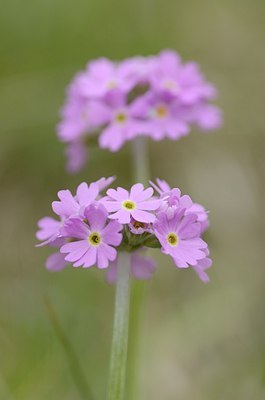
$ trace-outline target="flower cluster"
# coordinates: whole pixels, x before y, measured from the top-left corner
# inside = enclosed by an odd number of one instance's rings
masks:
[[[166,50],[155,56],[130,58],[118,63],[113,62],[105,58],[101,58],[91,62],[87,66],[86,70],[77,74],[68,88],[66,101],[61,112],[61,120],[57,129],[59,139],[67,144],[68,171],[76,172],[84,166],[87,156],[87,145],[97,141],[100,147],[114,152],[119,150],[125,143],[140,135],[150,137],[154,140],[161,140],[165,138],[176,140],[188,134],[193,124],[206,131],[219,127],[221,120],[220,110],[208,102],[216,98],[216,91],[213,85],[206,82],[197,64],[193,62],[183,63],[178,54],[170,50]]]
[[[54,201],[51,206],[58,219],[46,217],[38,222],[39,229],[36,236],[42,242],[39,246],[46,245],[56,248],[56,252],[47,258],[46,265],[49,270],[57,271],[62,269],[70,262],[75,268],[80,266],[87,268],[95,265],[101,269],[107,268],[107,278],[111,283],[116,280],[116,265],[118,252],[129,252],[131,256],[131,274],[139,279],[149,279],[156,267],[155,262],[143,253],[147,248],[156,248],[171,257],[175,265],[180,268],[192,267],[203,281],[209,281],[206,271],[211,265],[208,247],[201,237],[208,226],[208,215],[203,206],[192,202],[189,196],[181,194],[180,190],[176,188],[171,189],[167,182],[157,179],[156,183],[150,182],[151,186],[146,189],[139,183],[133,185],[129,192],[123,188],[108,189],[103,197],[101,192],[113,182],[113,177],[107,179],[103,178],[89,185],[83,182],[78,186],[74,197],[69,190],[62,190],[58,192],[59,201]]]

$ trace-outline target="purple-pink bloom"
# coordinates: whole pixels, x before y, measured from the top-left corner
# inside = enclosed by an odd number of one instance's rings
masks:
[[[175,52],[171,50],[163,50],[157,57],[157,62],[153,72],[151,75],[151,85],[154,90],[162,94],[167,98],[176,98],[183,104],[187,104],[189,105],[201,100],[210,100],[216,97],[216,90],[212,85],[205,81],[203,76],[199,69],[198,65],[194,62],[182,63],[180,56]]]
[[[94,61],[93,61],[88,64],[86,73],[83,78],[81,89],[82,95],[93,98],[103,98],[111,92],[118,90],[122,92],[127,92],[131,89],[135,82],[128,75],[128,66],[124,63],[115,63],[105,58],[100,58]]]
[[[198,261],[205,258],[205,249],[207,248],[207,244],[200,238],[201,228],[200,224],[197,221],[197,215],[195,214],[184,215],[186,209],[181,209],[176,211],[174,216],[169,219],[166,213],[163,212],[159,215],[157,220],[154,224],[154,230],[155,234],[162,246],[162,252],[171,256],[173,259],[177,267],[182,268],[187,268],[189,265],[193,266],[197,265]]]
[[[162,97],[154,93],[149,93],[135,101],[131,106],[134,115],[145,121],[141,126],[142,130],[141,134],[149,136],[154,140],[161,140],[165,138],[176,140],[183,136],[187,135],[189,132],[189,126],[185,118],[183,118],[178,105],[175,101],[170,100],[166,100]]]
[[[67,91],[66,101],[61,112],[61,120],[57,127],[58,138],[67,145],[68,172],[77,172],[83,167],[86,160],[85,143],[87,137],[98,137],[99,146],[113,151],[117,151],[128,141],[132,140],[139,135],[148,136],[154,140],[161,140],[165,138],[176,140],[188,134],[194,124],[204,131],[216,129],[221,125],[222,117],[220,110],[210,103],[216,96],[216,91],[213,85],[206,81],[197,64],[193,62],[184,63],[176,52],[171,50],[166,50],[155,56],[129,58],[119,62],[114,62],[105,58],[100,58],[89,63],[86,69],[75,76]]]
[[[155,261],[151,258],[141,253],[141,251],[137,251],[129,255],[128,253],[128,257],[130,257],[130,270],[131,276],[137,279],[142,280],[146,280],[150,279],[155,271],[156,267]],[[106,278],[109,283],[115,283],[117,279],[117,268],[118,256],[115,261],[110,264],[106,274]]]
[[[121,243],[122,237],[121,231],[123,227],[116,221],[111,221],[107,223],[108,214],[106,209],[100,204],[97,208],[95,205],[91,205],[84,210],[84,216],[87,222],[87,223],[76,217],[68,219],[61,230],[62,236],[74,240],[64,245],[60,248],[61,253],[68,254],[64,257],[66,261],[72,262],[74,267],[82,266],[85,268],[90,267],[97,264],[98,268],[107,268],[110,261],[114,261],[117,255],[117,251],[113,246],[117,247]]]
[[[107,268],[110,263],[109,280],[115,280],[117,250],[130,252],[131,258],[131,274],[139,279],[148,279],[154,270],[154,263],[140,252],[147,248],[159,248],[162,252],[171,256],[177,267],[182,268],[192,267],[202,281],[207,282],[209,279],[206,271],[212,264],[207,245],[200,237],[208,226],[208,214],[202,205],[193,202],[189,196],[181,194],[180,188],[170,188],[167,182],[157,179],[156,183],[151,183],[158,193],[159,198],[153,196],[154,190],[150,187],[146,189],[139,183],[133,185],[129,191],[120,187],[107,190],[107,194],[103,198],[100,192],[113,182],[114,177],[104,178],[90,184],[83,182],[78,186],[74,195],[68,190],[63,190],[58,192],[59,201],[52,202],[53,211],[59,216],[60,221],[46,216],[38,222],[39,229],[36,235],[39,240],[44,241],[37,246],[47,245],[60,250],[47,258],[46,267],[52,271],[58,271],[62,269],[70,262],[75,266],[89,267],[96,264],[100,268]]]
[[[138,184],[133,185],[130,192],[120,187],[117,188],[117,190],[113,189],[108,189],[106,198],[102,199],[102,202],[106,208],[110,213],[109,218],[118,220],[121,224],[127,224],[131,222],[131,217],[140,222],[147,223],[151,223],[155,221],[156,217],[152,212],[158,209],[160,205],[161,201],[153,198],[153,189],[151,188],[144,189],[144,186],[140,183],[136,183]]]
[[[109,150],[114,152],[120,149],[126,141],[130,140],[139,135],[143,134],[143,121],[139,118],[138,113],[134,113],[134,104],[127,104],[127,100],[125,95],[121,93],[117,93],[112,96],[111,101],[105,102],[94,102],[91,105],[91,111],[102,127],[100,136],[99,137],[99,144],[101,148],[108,148]]]
[[[62,190],[58,192],[59,201],[52,202],[52,207],[54,212],[58,215],[63,218],[68,218],[74,216],[82,216],[84,208],[91,204],[95,202],[99,195],[100,191],[107,187],[114,180],[114,176],[109,178],[102,178],[96,182],[92,182],[89,186],[87,183],[83,182],[77,187],[76,194],[74,197],[70,191],[71,190]]]
[[[135,86],[145,84],[149,82],[150,74],[154,64],[154,57],[132,57],[119,62],[113,62],[106,58],[100,58],[89,63],[88,63],[86,71],[82,75],[82,77],[79,83],[80,92],[85,98],[102,99],[107,100],[111,99],[113,94],[115,95],[118,92],[128,94]]]
[[[74,197],[69,190],[62,190],[58,192],[59,201],[54,201],[52,204],[53,211],[60,217],[60,221],[50,217],[45,217],[39,220],[38,225],[39,229],[36,234],[37,239],[45,242],[36,246],[42,246],[54,242],[57,238],[61,236],[60,230],[67,218],[75,216],[82,217],[85,208],[96,201],[101,191],[111,184],[115,178],[113,177],[105,178],[103,177],[95,182],[93,182],[89,185],[83,181],[77,188],[76,194]]]
[[[163,180],[157,179],[156,184],[150,181],[151,186],[158,192],[162,201],[159,210],[166,212],[169,219],[174,216],[176,210],[181,209],[185,209],[185,216],[191,213],[197,215],[197,220],[201,225],[201,234],[209,227],[209,223],[208,214],[204,207],[201,204],[195,203],[194,204],[189,195],[182,195],[180,189],[176,188],[171,188],[167,182]]]

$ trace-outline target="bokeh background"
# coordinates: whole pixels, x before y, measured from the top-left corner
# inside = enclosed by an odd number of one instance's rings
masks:
[[[193,272],[177,270],[166,257],[157,257],[159,268],[152,281],[147,284],[143,306],[137,371],[139,390],[126,396],[126,400],[208,400],[261,400],[265,398],[265,331],[264,308],[265,275],[264,254],[264,211],[265,139],[264,94],[265,86],[264,21],[265,3],[261,0],[196,0],[191,1],[161,0],[71,0],[2,0],[0,18],[0,241],[1,252],[0,281],[0,398],[4,400],[69,400],[81,398],[72,376],[64,349],[57,337],[43,300],[48,298],[66,335],[72,343],[96,399],[103,399],[105,395],[111,336],[114,288],[106,284],[102,271],[69,268],[58,274],[47,272],[43,266],[49,249],[35,249],[36,220],[51,213],[50,204],[60,188],[74,189],[81,180],[92,181],[102,176],[117,175],[119,184],[130,185],[132,180],[129,143],[116,155],[94,148],[87,169],[76,176],[68,176],[64,169],[63,146],[56,140],[55,131],[59,109],[64,99],[64,89],[76,71],[83,68],[89,59],[104,56],[119,59],[132,55],[156,53],[163,48],[175,48],[186,60],[193,59],[199,62],[208,79],[216,84],[220,93],[218,103],[224,112],[224,127],[218,132],[206,135],[196,132],[178,142],[149,143],[151,176],[164,178],[210,209],[211,227],[208,236],[214,264],[210,272],[211,284],[203,285]]]

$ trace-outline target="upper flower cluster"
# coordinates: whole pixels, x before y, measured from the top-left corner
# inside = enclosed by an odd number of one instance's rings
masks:
[[[161,140],[165,138],[176,140],[188,134],[192,124],[196,125],[203,130],[216,129],[220,125],[221,119],[220,109],[208,103],[216,97],[216,91],[213,85],[206,82],[197,64],[193,62],[183,63],[178,54],[170,50],[166,50],[155,56],[130,58],[118,63],[103,58],[90,62],[85,70],[77,74],[68,88],[66,101],[61,113],[62,118],[57,130],[59,139],[67,143],[68,171],[75,172],[82,168],[86,160],[87,153],[86,144],[98,137],[99,146],[114,151],[118,151],[126,141],[131,140],[140,135],[147,136],[155,140]]]
[[[142,254],[145,248],[160,248],[163,253],[171,256],[176,266],[180,268],[192,267],[203,281],[207,281],[208,277],[205,270],[211,266],[208,247],[201,237],[208,225],[208,214],[202,206],[193,202],[189,196],[181,194],[178,188],[171,189],[165,181],[157,180],[156,184],[150,182],[153,187],[145,189],[141,183],[134,184],[129,191],[119,187],[115,189],[108,189],[105,196],[101,196],[101,191],[111,184],[115,178],[103,178],[88,185],[84,182],[79,185],[74,196],[67,190],[62,190],[58,192],[59,201],[54,201],[51,206],[58,219],[46,217],[38,222],[39,229],[36,235],[43,245],[48,245],[60,250],[48,257],[46,265],[49,270],[59,270],[65,267],[68,262],[72,263],[74,267],[82,266],[89,267],[96,265],[100,268],[108,268],[108,281],[115,281],[117,251],[128,251],[131,255],[131,274],[140,279],[146,279],[150,277],[155,268],[155,262]],[[154,188],[158,194],[154,196]]]

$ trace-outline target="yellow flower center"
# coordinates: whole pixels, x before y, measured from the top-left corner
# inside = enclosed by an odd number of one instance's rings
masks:
[[[127,117],[125,113],[121,112],[117,114],[115,118],[118,123],[124,123],[127,119]]]
[[[101,242],[101,237],[99,233],[97,232],[92,232],[88,238],[88,242],[93,246],[98,246]]]
[[[129,200],[125,200],[127,201],[123,201],[122,206],[122,207],[128,211],[134,210],[136,208],[136,204],[133,201]]]
[[[179,241],[179,240],[178,236],[173,232],[172,232],[167,235],[167,239],[168,243],[172,246],[177,246],[177,245]]]
[[[168,111],[166,107],[163,105],[159,105],[158,107],[157,105],[155,112],[157,117],[160,118],[164,118],[168,115]]]

